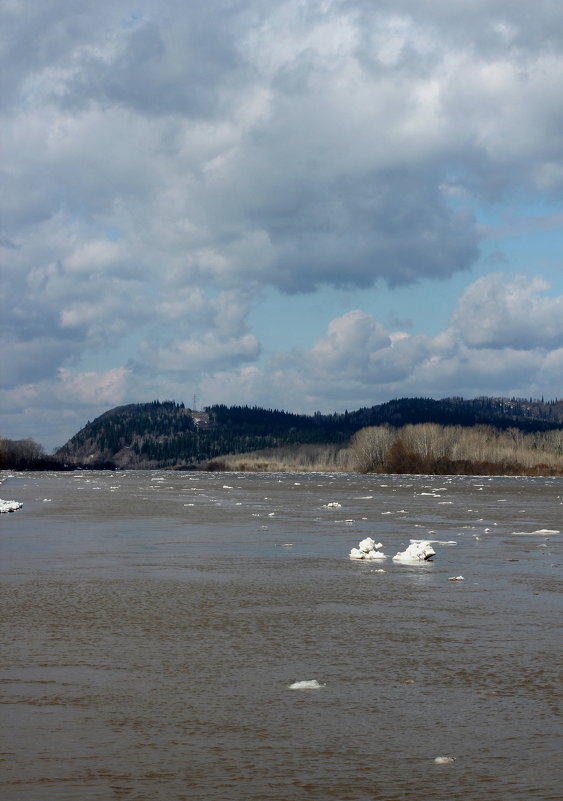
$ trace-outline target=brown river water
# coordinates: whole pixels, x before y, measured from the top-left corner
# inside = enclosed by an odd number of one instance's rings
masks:
[[[4,801],[403,801],[554,801],[562,798],[560,702],[563,536],[563,480],[554,478],[500,478],[310,474],[204,474],[149,472],[4,474],[0,497],[25,504],[16,513],[0,515],[2,661],[0,673],[2,724],[0,796]],[[389,557],[406,548],[411,538],[436,540],[434,561],[414,565],[350,560],[349,551],[368,535],[381,542]],[[317,689],[290,690],[293,681],[318,681]],[[443,765],[434,761],[441,755],[456,759]]]

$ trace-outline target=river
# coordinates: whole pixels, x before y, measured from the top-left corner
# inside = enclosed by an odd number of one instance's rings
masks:
[[[2,727],[0,792],[4,801],[301,801],[554,801],[561,798],[560,681],[563,539],[562,478],[379,476],[340,474],[81,472],[2,474],[0,497],[24,502],[17,512],[0,515],[2,628]],[[415,539],[434,539],[434,561],[414,564],[349,560],[348,551],[370,535],[390,558]],[[289,689],[299,681],[318,682],[314,689]]]

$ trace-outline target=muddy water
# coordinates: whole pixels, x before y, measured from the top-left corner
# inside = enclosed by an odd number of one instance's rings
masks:
[[[357,801],[552,800],[561,798],[559,687],[562,535],[534,533],[542,529],[563,531],[563,481],[558,479],[387,477],[306,475],[127,473],[23,474],[8,478],[0,488],[0,498],[24,501],[22,510],[1,516],[2,690],[1,796],[7,801],[85,800],[189,801]],[[392,556],[416,538],[440,539],[432,564],[361,563],[347,559],[349,550],[370,535]],[[322,686],[314,690],[290,690],[291,682],[316,679]],[[455,756],[455,763],[434,764],[437,756]]]

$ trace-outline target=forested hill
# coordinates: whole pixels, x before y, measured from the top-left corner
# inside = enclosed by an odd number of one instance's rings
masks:
[[[563,400],[545,402],[535,400],[488,398],[469,400],[454,398],[439,400],[409,397],[345,413],[303,415],[257,407],[216,405],[197,412],[187,408],[183,404],[170,401],[125,405],[109,410],[88,424],[57,451],[56,456],[69,463],[91,465],[114,464],[121,467],[163,467],[197,465],[224,454],[239,453],[291,444],[334,443],[344,442],[361,428],[386,424],[398,427],[408,424],[433,422],[443,425],[472,426],[478,424],[491,425],[499,429],[516,428],[526,432],[563,428]]]

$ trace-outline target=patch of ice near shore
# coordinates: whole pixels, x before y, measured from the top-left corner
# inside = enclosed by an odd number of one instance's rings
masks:
[[[0,499],[0,513],[8,513],[13,512],[23,507],[23,503],[13,500],[4,500]]]
[[[378,549],[382,548],[382,543],[377,543],[371,538],[369,537],[359,542],[358,548],[352,548],[349,555],[351,559],[368,560],[381,559],[385,559],[388,557]]]
[[[319,689],[323,686],[316,680],[306,680],[302,681],[297,681],[289,685],[289,689],[296,690]]]
[[[536,535],[545,536],[556,535],[560,533],[560,530],[541,529],[539,530],[527,532],[521,531],[512,532],[513,535]]]
[[[435,553],[430,541],[426,540],[411,540],[411,543],[405,551],[397,553],[392,559],[395,561],[414,563],[431,560]]]

